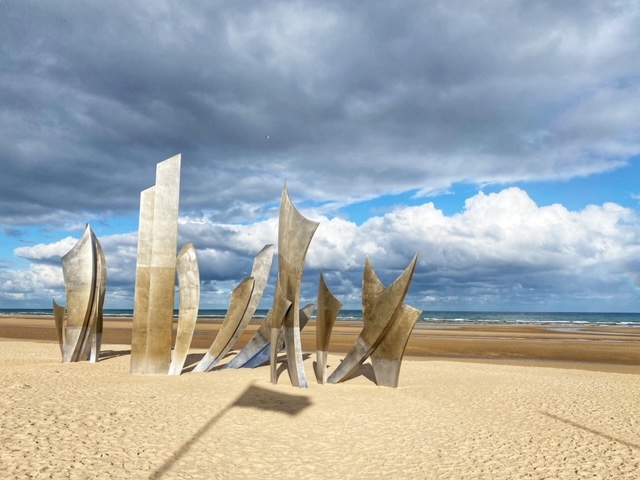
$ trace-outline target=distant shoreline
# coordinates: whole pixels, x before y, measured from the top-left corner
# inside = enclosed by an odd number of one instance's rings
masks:
[[[590,325],[554,327],[532,325],[442,324],[422,324],[417,325],[409,340],[405,353],[407,359],[444,359],[466,361],[529,364],[624,372],[640,374],[640,330],[636,327],[612,326],[603,327]],[[56,342],[53,317],[44,315],[18,315],[14,316],[0,316],[0,339],[14,339],[49,342]],[[343,321],[335,323],[329,349],[331,353],[342,354],[347,352],[355,342],[363,324],[357,321],[349,322]],[[132,317],[112,317],[106,316],[103,341],[109,344],[130,345]],[[223,321],[208,318],[197,324],[191,347],[195,349],[208,349]],[[303,351],[315,354],[315,322],[311,321],[302,332]],[[235,349],[241,348],[251,338],[263,319],[253,319]]]
[[[539,312],[497,311],[435,311],[423,310],[417,325],[473,325],[531,325],[543,327],[558,326],[619,326],[640,328],[640,313],[626,312]],[[0,318],[10,316],[28,316],[45,317],[53,315],[53,310],[44,308],[40,309],[20,308],[8,309],[0,309]],[[209,322],[224,319],[227,309],[200,309],[199,316],[201,322]],[[357,309],[343,309],[338,314],[337,323],[362,321],[362,311]],[[105,317],[120,318],[130,318],[133,314],[133,309],[104,309]],[[268,309],[258,309],[254,315],[255,320],[265,319]],[[173,311],[176,318],[179,312]]]

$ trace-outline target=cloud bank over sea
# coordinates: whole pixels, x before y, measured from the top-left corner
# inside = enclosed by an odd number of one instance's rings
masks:
[[[367,255],[371,258],[385,283],[391,283],[415,253],[419,253],[419,262],[408,302],[426,309],[517,309],[542,310],[546,308],[566,310],[595,301],[612,309],[634,304],[638,292],[631,286],[640,268],[639,219],[635,211],[612,204],[592,206],[578,212],[569,211],[561,205],[538,207],[522,189],[510,188],[494,194],[479,194],[469,199],[463,212],[448,217],[430,203],[415,207],[400,208],[382,216],[372,218],[361,225],[339,218],[329,218],[313,212],[304,212],[320,224],[308,253],[303,294],[306,301],[314,302],[319,272],[323,271],[334,293],[350,308],[359,307],[363,264]],[[247,225],[216,223],[199,218],[182,217],[179,226],[181,244],[192,241],[196,243],[203,284],[202,306],[225,308],[238,279],[250,274],[252,257],[265,245],[277,241],[277,217]],[[31,262],[31,268],[14,278],[14,283],[2,294],[19,296],[22,291],[40,290],[42,300],[62,296],[59,260],[77,240],[69,237],[53,244],[42,244],[16,249],[16,255]],[[111,308],[128,307],[133,303],[132,280],[135,276],[137,236],[133,233],[100,238],[108,260]],[[274,267],[270,284],[274,288],[276,271]]]

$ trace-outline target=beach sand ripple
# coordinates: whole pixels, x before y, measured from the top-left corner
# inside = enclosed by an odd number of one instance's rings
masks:
[[[598,479],[638,479],[640,470],[640,375],[558,368],[426,360],[403,362],[399,389],[377,387],[372,381],[372,367],[365,363],[358,376],[338,386],[310,384],[310,389],[293,389],[285,371],[276,386],[270,384],[268,367],[183,375],[179,377],[129,375],[128,346],[107,345],[102,349],[112,354],[98,363],[61,364],[58,344],[5,340],[0,346],[0,478],[121,479],[266,479],[386,478],[403,479]],[[334,370],[342,357],[330,354],[330,371]],[[314,378],[311,357],[305,361],[308,378]]]

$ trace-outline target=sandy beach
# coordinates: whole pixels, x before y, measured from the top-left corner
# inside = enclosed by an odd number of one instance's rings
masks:
[[[268,367],[184,374],[178,377],[129,375],[130,321],[108,318],[100,363],[63,364],[49,319],[0,317],[0,389],[0,478],[143,478],[239,479],[243,478],[462,479],[566,478],[637,479],[640,471],[640,332],[632,328],[596,328],[566,331],[536,327],[481,326],[416,328],[409,343],[398,390],[376,386],[370,365],[365,363],[356,377],[337,385],[318,385],[313,374],[314,353],[305,358],[309,389],[292,388],[283,364],[277,386],[269,383]],[[332,338],[329,372],[333,370],[358,335],[358,324],[337,325]],[[199,326],[189,362],[196,363],[211,342],[219,325],[210,322]],[[302,334],[305,351],[314,352],[312,323]],[[258,325],[252,324],[244,342]]]

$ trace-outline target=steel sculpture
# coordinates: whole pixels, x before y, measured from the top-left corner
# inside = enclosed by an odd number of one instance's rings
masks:
[[[55,323],[56,333],[60,349],[61,355],[64,355],[63,338],[64,333],[63,326],[66,309],[58,304],[53,300],[54,321]]]
[[[106,260],[100,243],[88,224],[84,234],[74,247],[62,257],[63,276],[66,290],[67,302],[66,309],[53,302],[56,329],[64,363],[90,359],[93,363],[98,361],[102,331],[102,314],[107,282]]]
[[[381,285],[368,259],[365,268],[365,272],[363,284],[363,329],[354,346],[332,374],[327,379],[327,383],[338,383],[350,377],[358,368],[373,352],[381,342],[391,327],[396,317],[400,312],[411,282],[417,261],[417,254],[404,272],[391,286],[375,294],[373,293]],[[368,314],[365,319],[365,310]]]
[[[155,186],[142,192],[141,197],[140,219],[132,339],[131,372],[147,374],[166,374],[170,369],[176,269],[176,262],[181,156],[177,155],[157,164]]]
[[[326,383],[327,375],[326,371],[327,361],[327,352],[333,326],[336,320],[338,314],[342,307],[342,303],[333,295],[326,284],[323,274],[321,272],[320,276],[318,294],[318,306],[316,320],[316,357],[315,372],[318,383],[322,384]]]
[[[285,184],[283,191],[279,216],[278,239],[278,278],[272,312],[271,351],[271,380],[272,384],[277,384],[276,353],[278,335],[283,327],[286,347],[287,366],[292,385],[301,388],[307,388],[306,375],[304,369],[300,336],[300,292],[305,259],[312,238],[319,224],[304,217],[296,210],[291,201]],[[289,301],[291,306],[286,309],[282,308]]]
[[[292,303],[282,292],[278,281],[276,284],[276,291],[274,297],[274,304],[271,312],[271,334],[269,344],[270,351],[269,355],[270,361],[270,377],[271,383],[276,384],[278,375],[277,372],[277,355],[279,351],[280,339],[284,339],[284,333],[282,327],[282,322],[284,318],[288,313],[292,307]],[[275,319],[280,319],[279,323]]]
[[[233,291],[229,307],[222,325],[211,346],[205,355],[196,366],[193,371],[196,372],[206,372],[211,370],[217,363],[221,359],[222,353],[228,344],[243,317],[249,303],[254,287],[255,281],[253,277],[246,277]]]
[[[180,302],[178,323],[175,344],[172,354],[172,359],[168,375],[180,375],[184,366],[196,325],[200,299],[200,277],[198,263],[194,245],[190,242],[182,248],[177,258],[176,266],[179,288],[179,296]]]
[[[271,340],[270,340],[272,324],[272,310],[269,310],[260,326],[253,336],[245,346],[230,362],[226,364],[224,368],[238,369],[239,368],[254,368],[248,366],[249,362],[256,363],[264,356],[264,351],[267,350],[266,359],[268,361],[270,357],[270,353],[269,349]],[[265,363],[261,361],[259,364]],[[254,360],[257,357],[261,358]]]
[[[230,368],[234,369],[243,368],[254,368],[270,362],[271,353],[270,344],[271,346],[270,334],[272,326],[271,318],[271,311],[269,311],[259,328],[251,339],[247,344],[224,368]],[[308,304],[300,310],[300,330],[302,331],[307,324],[315,308],[315,304]],[[284,332],[281,330],[277,340],[276,354],[283,351],[285,347],[284,340]]]
[[[245,308],[241,317],[226,317],[222,327],[210,349],[201,360],[194,370],[198,372],[209,371],[218,364],[236,343],[251,320],[262,298],[271,269],[274,249],[273,245],[267,245],[255,256],[252,272],[249,278],[253,279],[253,286],[248,303],[244,304]],[[234,303],[244,303],[244,299],[232,298],[230,310],[235,309]]]
[[[83,235],[70,251],[62,257],[63,276],[66,290],[67,302],[66,316],[64,324],[63,347],[63,362],[74,362],[80,360],[85,335],[89,325],[89,320],[91,313],[92,302],[95,290],[95,256],[91,238],[90,229],[88,225]]]
[[[398,387],[400,369],[405,349],[409,338],[414,327],[422,312],[421,310],[412,307],[404,304],[400,313],[382,341],[371,355],[371,360],[377,385],[394,388]]]
[[[107,276],[106,257],[101,246],[96,237],[95,241],[96,263],[96,278],[97,282],[96,289],[97,300],[93,306],[93,315],[90,323],[93,333],[91,336],[91,348],[89,361],[94,363],[98,361],[99,353],[101,349],[103,332],[103,311],[106,294]]]
[[[394,319],[389,330],[381,342],[371,355],[371,360],[377,385],[397,388],[401,363],[408,340],[413,329],[422,312],[410,306],[403,304],[400,312]],[[365,264],[365,270],[363,284],[363,319],[371,318],[372,310],[376,297],[384,290],[384,286],[377,276],[368,257]]]
[[[131,373],[145,374],[146,369],[147,334],[149,317],[149,295],[151,276],[151,262],[155,192],[155,187],[151,187],[141,192],[138,237],[134,308],[132,327],[132,335],[130,369]]]

